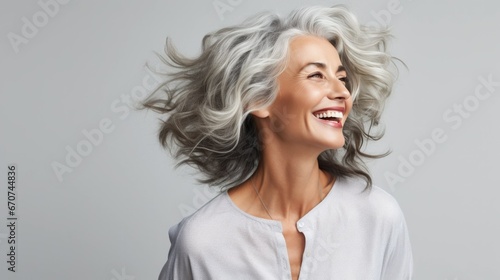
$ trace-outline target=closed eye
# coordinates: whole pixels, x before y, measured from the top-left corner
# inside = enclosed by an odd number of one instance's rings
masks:
[[[319,72],[315,72],[315,73],[309,75],[308,78],[320,78],[320,79],[324,78],[324,75],[323,74]]]

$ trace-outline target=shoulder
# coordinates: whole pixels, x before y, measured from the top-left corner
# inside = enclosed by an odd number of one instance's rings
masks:
[[[223,222],[231,211],[230,206],[225,196],[225,193],[221,193],[208,202],[199,209],[189,216],[183,219],[169,229],[169,237],[171,245],[169,250],[168,259],[161,272],[159,279],[193,279],[199,277],[206,267],[210,262],[210,257],[216,252],[217,248],[221,249],[220,242],[221,238],[216,238],[224,233],[224,226]]]
[[[399,204],[393,196],[383,189],[375,185],[368,188],[366,187],[366,183],[362,180],[358,178],[344,178],[342,182],[339,186],[342,198],[340,202],[349,204],[349,208],[353,211],[358,211],[375,219],[378,220],[393,224],[404,223],[404,218],[403,213]]]
[[[227,191],[223,191],[191,215],[185,218],[177,224],[170,228],[169,233],[169,237],[171,245],[170,249],[169,258],[179,258],[187,260],[192,263],[207,263],[214,256],[226,253],[228,249],[244,241],[241,236],[250,231],[257,235],[260,230],[264,231],[272,227],[265,223],[262,224],[248,217],[232,203]]]
[[[192,252],[191,248],[196,248],[199,252],[202,248],[207,246],[207,242],[224,230],[224,219],[231,213],[230,205],[227,201],[226,194],[225,192],[219,194],[192,214],[184,218],[180,222],[169,229],[169,236],[171,243],[171,247],[177,249],[182,252]]]

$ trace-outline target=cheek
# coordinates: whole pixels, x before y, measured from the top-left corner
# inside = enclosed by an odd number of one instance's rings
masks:
[[[304,107],[305,104],[302,96],[302,99],[300,95],[300,91],[297,92],[293,92],[285,93],[280,94],[275,101],[272,107],[274,112],[283,114],[286,111],[290,112],[300,110],[300,108]]]
[[[292,121],[303,114],[308,112],[321,101],[322,96],[321,91],[316,88],[308,87],[295,83],[282,87],[282,88],[271,107],[272,114],[282,122],[285,120]]]
[[[289,96],[289,97],[286,101],[287,106],[294,109],[294,111],[301,112],[310,111],[313,107],[318,105],[321,101],[323,97],[320,91],[309,88],[297,88],[293,95]]]

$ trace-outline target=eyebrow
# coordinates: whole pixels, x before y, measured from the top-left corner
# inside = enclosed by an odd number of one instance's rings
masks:
[[[326,64],[321,62],[312,62],[308,63],[299,70],[301,71],[305,68],[312,65],[324,70],[325,69],[327,68]],[[336,71],[336,73],[344,71],[346,71],[346,69],[343,65],[339,65]]]

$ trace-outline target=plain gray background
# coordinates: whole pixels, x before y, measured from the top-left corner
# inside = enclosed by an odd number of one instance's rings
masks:
[[[0,8],[1,24],[0,95],[0,279],[83,279],[129,280],[155,279],[166,259],[169,247],[168,228],[208,200],[214,194],[195,183],[195,171],[185,168],[174,170],[169,154],[161,149],[156,139],[158,116],[151,112],[136,112],[127,105],[141,96],[155,81],[144,67],[146,61],[157,64],[153,51],[161,52],[168,35],[178,48],[188,55],[198,54],[204,33],[241,21],[251,15],[264,10],[276,11],[284,15],[294,8],[306,5],[331,5],[345,2],[362,21],[373,25],[388,24],[393,27],[392,53],[406,63],[409,70],[403,69],[384,116],[387,137],[369,149],[380,150],[389,147],[393,151],[390,156],[370,163],[376,184],[395,196],[405,213],[413,247],[415,263],[415,279],[430,280],[500,279],[500,214],[498,167],[500,131],[498,125],[500,98],[499,38],[500,4],[493,1],[382,0],[361,2],[250,0],[142,1],[2,1]],[[15,273],[7,271],[7,167],[10,163],[17,166],[16,212],[17,216],[17,260]],[[67,167],[59,177],[53,168],[58,163]],[[79,161],[69,155],[78,149],[83,155]],[[42,3],[54,3],[45,11]],[[85,134],[95,137],[92,144]]]

